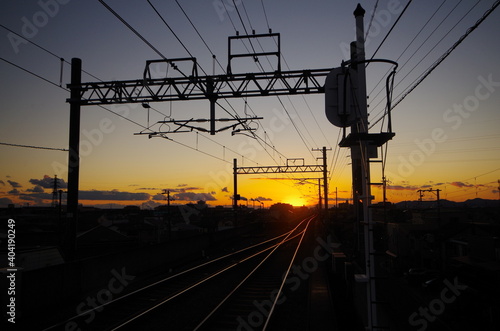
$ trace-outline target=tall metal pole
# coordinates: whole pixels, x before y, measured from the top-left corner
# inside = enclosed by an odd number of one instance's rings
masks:
[[[233,192],[233,203],[234,221],[234,225],[236,228],[237,220],[237,216],[238,198],[238,194],[237,175],[237,160],[235,157],[233,160],[233,185],[234,183]]]
[[[361,177],[362,197],[361,195],[364,230],[365,244],[365,257],[367,284],[367,323],[368,321],[367,329],[372,330],[377,324],[376,289],[374,281],[375,277],[375,267],[373,241],[373,226],[370,207],[372,198],[371,194],[369,157],[368,144],[366,140],[360,139],[360,149]],[[358,82],[358,96],[357,100],[358,104],[359,117],[357,123],[357,132],[361,133],[368,133],[368,123],[367,104],[366,83],[364,37],[364,24],[363,19],[365,11],[359,4],[354,12],[356,23],[356,54]]]
[[[70,104],[69,146],[68,167],[68,185],[67,208],[67,214],[68,226],[66,236],[66,249],[69,257],[73,258],[76,252],[76,236],[78,220],[78,202],[79,180],[79,175],[80,157],[79,153],[80,135],[80,119],[81,97],[80,89],[81,81],[81,73],[82,61],[78,58],[73,58],[71,64],[70,100],[68,100]]]
[[[328,218],[328,190],[327,171],[327,160],[326,151],[327,151],[326,147],[322,147],[323,157],[323,172],[324,192],[324,198],[325,214],[325,218]]]
[[[322,204],[321,187],[321,179],[318,178],[318,192],[319,202],[318,206],[319,206],[318,210],[321,215],[322,208]]]
[[[171,191],[167,190],[167,208],[168,226],[168,240],[171,240],[171,221],[170,204],[170,192]]]

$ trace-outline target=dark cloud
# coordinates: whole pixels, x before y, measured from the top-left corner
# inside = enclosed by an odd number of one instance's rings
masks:
[[[35,200],[52,199],[53,196],[52,193],[46,193],[42,191],[43,192],[33,192],[28,194],[24,193],[20,194],[20,198],[24,200]]]
[[[44,175],[43,179],[30,179],[29,182],[34,185],[38,185],[44,188],[49,189],[54,187],[54,178],[51,177],[47,175]],[[67,188],[67,183],[63,180],[65,179],[58,178],[58,188]]]
[[[22,187],[22,185],[21,185],[17,182],[9,180],[7,181],[12,187],[13,189]]]
[[[108,191],[104,191],[93,190],[89,191],[79,191],[79,200],[105,200],[128,201],[141,201],[150,199],[150,194],[146,193],[142,193],[122,192],[116,190]]]
[[[10,194],[19,194],[20,193],[19,190],[15,189],[12,190],[7,193]]]
[[[5,186],[5,182],[2,180],[0,180],[0,184],[4,186]]]
[[[44,189],[39,185],[36,186],[32,189],[28,189],[25,191],[29,192],[38,193],[43,193],[44,191]]]
[[[6,205],[5,206],[13,203],[11,199],[7,198],[0,198],[0,206]]]
[[[247,201],[249,200],[245,197],[241,196],[240,196],[240,200]]]
[[[167,199],[166,195],[160,194],[154,194],[156,195],[152,196],[152,200],[158,201],[162,201]]]
[[[418,186],[406,185],[408,186],[398,185],[389,185],[388,184],[387,189],[392,190],[407,190],[414,191],[419,189],[419,187]]]
[[[179,193],[174,194],[173,198],[176,200],[187,201],[200,201],[198,200],[207,201],[214,201],[218,200],[209,193],[203,193],[185,192],[181,192]]]
[[[224,187],[224,189],[223,187],[221,191],[224,192],[228,192],[228,188],[226,187]]]
[[[259,197],[254,199],[254,200],[265,201],[274,201],[270,198],[267,198],[259,196]]]
[[[472,184],[468,184],[461,182],[451,182],[450,185],[455,186],[461,188],[467,187],[466,188],[474,187],[474,185]]]
[[[136,190],[153,190],[157,191],[162,189],[159,188],[136,188]]]

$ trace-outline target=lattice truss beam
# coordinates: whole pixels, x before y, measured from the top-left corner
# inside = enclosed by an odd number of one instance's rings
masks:
[[[303,165],[299,166],[289,165],[282,166],[267,166],[245,167],[240,167],[236,168],[236,174],[259,174],[280,173],[296,173],[319,172],[323,172],[325,168],[321,165]]]
[[[193,75],[171,78],[157,78],[133,80],[82,83],[77,86],[68,86],[80,90],[80,105],[94,105],[128,103],[142,103],[164,101],[208,99],[215,100],[219,98],[239,98],[243,97],[300,94],[324,93],[324,79],[332,69],[324,69],[302,70],[298,71],[251,73],[241,74],[202,76]]]

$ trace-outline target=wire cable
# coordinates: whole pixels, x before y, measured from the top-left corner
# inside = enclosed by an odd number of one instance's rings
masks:
[[[1,60],[13,66],[30,74],[46,82],[64,90],[69,92],[69,90],[63,87],[56,83],[49,80],[35,73],[16,64],[1,57],[0,56],[0,60]]]
[[[66,152],[70,150],[66,149],[58,148],[46,147],[36,146],[26,145],[16,144],[0,142],[0,145],[2,145],[14,147],[30,148],[35,149],[49,150],[60,151],[64,151]]]
[[[61,60],[68,64],[72,64],[70,62],[59,56],[42,46],[34,42],[15,32],[2,24],[0,24],[0,28],[1,27],[10,32],[14,34],[18,37],[21,38],[27,42],[42,50],[56,58]],[[81,71],[83,72],[91,77],[100,81],[102,81],[100,79],[88,72],[84,70]]]
[[[452,46],[421,76],[421,78],[406,91],[402,97],[398,99],[398,101],[393,105],[393,109],[400,103],[417,87],[449,56],[469,35],[496,9],[500,3],[500,0],[497,0],[490,9],[488,9],[478,21],[466,31],[466,33],[460,37],[458,41]]]
[[[410,4],[411,4],[412,0],[409,0],[409,1],[392,26],[384,38],[375,51],[370,59],[371,60],[373,60],[376,54],[381,47],[387,39],[390,34],[401,18]],[[366,65],[367,67],[370,62],[369,62]]]

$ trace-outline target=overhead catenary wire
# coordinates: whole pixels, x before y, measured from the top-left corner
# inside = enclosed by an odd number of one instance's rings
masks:
[[[66,152],[70,150],[67,149],[50,147],[35,146],[29,145],[16,144],[10,143],[0,142],[0,145],[15,147],[29,148],[33,149],[50,150],[58,151],[62,151]]]
[[[497,0],[483,15],[475,24],[468,29],[448,50],[414,81],[411,86],[410,86],[398,95],[399,99],[392,105],[393,110],[397,106],[427,78],[448,56],[470,35],[500,4],[500,0]],[[372,123],[370,127],[371,128],[383,119],[383,116]],[[461,20],[465,17],[464,15]]]
[[[27,42],[40,49],[58,59],[59,59],[65,63],[70,64],[72,64],[70,62],[52,52],[46,48],[36,43],[29,39],[28,39],[14,31],[4,25],[0,23],[0,27],[1,27],[20,38],[21,38]],[[86,71],[82,69],[82,72],[97,80],[101,81],[99,78]]]
[[[396,20],[384,38],[375,51],[370,59],[371,60],[373,60],[378,51],[382,46],[397,24],[403,15],[406,11],[410,4],[411,4],[412,0],[409,0],[408,2]],[[370,62],[367,62],[366,66],[368,66]]]
[[[60,86],[57,84],[22,67],[4,59],[0,57],[0,60],[3,60],[8,63],[19,69],[24,71],[52,85],[69,92],[69,90]],[[97,105],[106,111],[111,113],[123,119],[144,129],[149,130],[153,133],[151,129],[131,119],[108,108],[101,105]],[[219,160],[223,161],[227,163],[232,163],[212,154],[202,151],[188,145],[167,137],[163,137],[170,141],[190,149]],[[0,143],[2,145],[7,145],[17,147],[35,148],[42,149],[46,149],[64,151],[70,151],[66,149],[53,148],[24,145],[14,144]],[[242,153],[238,155],[243,156]]]
[[[423,25],[408,44],[395,61],[398,62],[405,53],[423,31],[438,12],[447,1],[448,0],[443,0],[439,6],[429,18]],[[373,97],[371,96],[374,91],[380,84],[384,79],[390,72],[390,68],[380,79],[370,92],[369,95],[370,100],[375,100],[385,88],[381,88],[379,92]],[[409,59],[413,58],[418,51],[424,44],[429,38],[432,32],[427,39],[418,47],[404,64],[399,66],[400,72],[404,68]],[[446,18],[441,21],[441,25],[442,24]],[[439,26],[434,29],[434,33]],[[461,0],[457,5],[461,2]]]
[[[189,16],[180,3],[176,1],[177,5],[181,10],[186,18],[189,22],[212,56],[219,65],[225,74],[225,71],[223,67],[212,50],[207,43]],[[227,99],[224,99],[230,108],[234,111],[234,115],[232,114],[224,107],[217,101],[217,105],[223,109],[227,113],[235,119],[240,119],[235,109]],[[277,163],[274,159],[272,155],[268,152],[264,145],[262,146],[268,155]],[[268,144],[266,144],[281,155],[284,155],[278,151],[277,151],[275,147]],[[255,139],[259,140],[257,135],[251,131],[252,136],[253,135]],[[157,10],[155,10],[160,17],[162,16]],[[256,116],[255,112],[250,108],[253,114]],[[265,142],[265,140],[261,139],[260,140]],[[154,7],[151,3],[149,4]],[[163,18],[161,19],[165,22]],[[174,30],[170,29],[172,32]]]
[[[465,34],[460,37],[458,41],[454,44],[423,74],[421,76],[416,83],[413,84],[396,102],[393,107],[395,107],[402,101],[436,69],[456,48],[493,12],[498,6],[500,4],[500,0],[498,0],[493,4],[491,8],[489,8],[477,22],[467,30]]]

